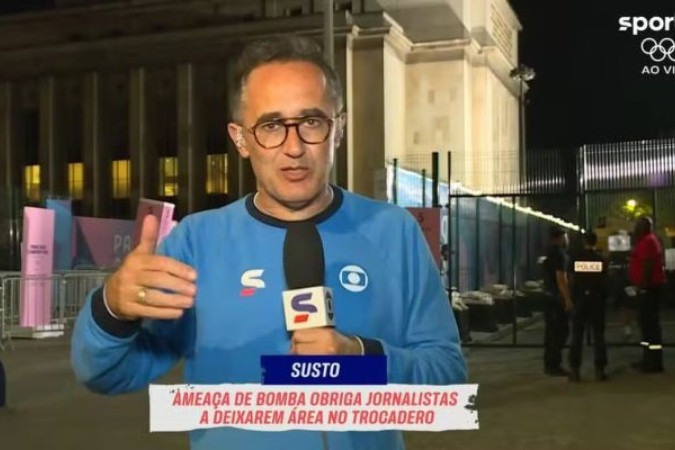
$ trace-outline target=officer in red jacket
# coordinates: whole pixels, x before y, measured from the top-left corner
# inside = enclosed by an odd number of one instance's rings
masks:
[[[636,222],[634,234],[634,240],[635,244],[630,258],[629,269],[629,276],[637,296],[639,320],[642,335],[643,359],[634,366],[638,369],[646,373],[663,372],[662,349],[662,338],[660,320],[660,310],[663,287],[666,281],[662,247],[657,237],[653,232],[652,220],[648,217],[640,217]]]

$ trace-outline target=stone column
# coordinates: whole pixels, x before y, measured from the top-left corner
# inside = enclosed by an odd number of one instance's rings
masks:
[[[85,212],[96,217],[104,217],[108,215],[112,184],[111,169],[112,160],[110,152],[105,150],[102,140],[101,127],[100,76],[96,71],[84,75],[83,104],[83,152],[84,174],[84,195],[83,204]]]
[[[158,168],[156,148],[148,144],[148,130],[146,82],[146,68],[133,68],[130,73],[130,83],[129,90],[130,100],[129,104],[130,108],[129,115],[131,182],[130,206],[132,213],[136,210],[139,198],[155,198],[157,194],[157,178]]]
[[[471,126],[473,122],[471,110],[470,64],[467,57],[467,41],[461,40],[446,42],[426,42],[418,44],[411,41],[399,30],[393,27],[385,39],[385,121],[386,158],[399,158],[401,164],[419,172],[424,168],[431,175],[431,153],[437,151],[444,155],[447,151],[452,151],[453,178],[471,186],[474,174],[471,153]]]
[[[348,183],[349,190],[369,197],[376,197],[379,190],[375,185],[378,173],[385,168],[384,119],[384,69],[383,48],[384,30],[366,30],[355,27],[351,34],[347,35],[347,70],[346,94],[348,117],[346,132],[347,151]]]
[[[7,188],[21,188],[22,180],[20,150],[17,146],[17,137],[16,133],[17,121],[17,114],[16,89],[10,82],[2,82],[0,85],[0,189]]]
[[[60,99],[57,90],[57,83],[53,75],[40,80],[39,102],[40,106],[39,133],[39,151],[41,196],[44,201],[45,195],[68,196],[68,181],[67,152],[59,144],[59,116]]]
[[[201,98],[197,93],[195,79],[197,69],[193,63],[181,64],[177,69],[178,89],[177,95],[178,153],[178,177],[179,181],[178,196],[178,211],[182,215],[202,210],[206,204],[206,162],[205,129],[199,113],[200,109],[196,103]]]

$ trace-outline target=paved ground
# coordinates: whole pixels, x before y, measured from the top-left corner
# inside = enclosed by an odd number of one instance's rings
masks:
[[[471,381],[479,384],[479,413],[481,425],[479,431],[435,433],[407,433],[408,450],[439,449],[486,450],[531,450],[622,449],[675,450],[675,427],[672,420],[675,403],[675,348],[667,349],[667,365],[671,372],[658,375],[640,375],[628,369],[628,364],[637,357],[637,348],[610,348],[612,381],[599,384],[589,379],[576,386],[563,379],[545,378],[541,373],[540,349],[467,349]],[[0,354],[8,371],[12,412],[0,412],[0,450],[65,450],[94,448],[98,450],[187,450],[187,440],[184,434],[148,434],[148,393],[116,397],[102,397],[89,393],[75,383],[70,371],[67,338],[41,341],[17,341],[14,349]],[[177,371],[168,376],[163,382],[180,382]],[[538,332],[536,324],[531,332]]]

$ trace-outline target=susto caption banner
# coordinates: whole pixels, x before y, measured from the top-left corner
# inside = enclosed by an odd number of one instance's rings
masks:
[[[150,432],[179,432],[227,426],[250,430],[265,431],[309,430],[324,431],[375,431],[390,430],[423,431],[468,430],[478,429],[478,416],[476,406],[477,384],[442,386],[410,385],[358,386],[276,386],[249,384],[225,384],[221,385],[151,385],[149,390],[150,400]]]

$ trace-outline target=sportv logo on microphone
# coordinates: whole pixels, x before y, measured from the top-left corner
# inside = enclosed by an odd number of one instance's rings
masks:
[[[293,323],[303,323],[307,322],[310,314],[318,312],[318,308],[314,305],[311,302],[313,294],[311,292],[299,294],[293,297],[291,301],[291,307],[296,313],[293,319]]]
[[[619,31],[624,33],[629,32],[634,36],[640,36],[641,38],[639,45],[640,50],[645,57],[645,63],[641,71],[641,75],[675,75],[675,16],[654,16],[650,18],[642,16],[636,16],[632,17],[623,17],[619,18]]]
[[[314,287],[283,291],[283,297],[284,311],[287,331],[292,331],[301,329],[330,326],[334,326],[334,311],[333,298],[331,289],[323,286]]]
[[[320,312],[319,310],[313,302],[314,292],[306,292],[295,295],[291,300],[291,308],[296,313],[293,319],[293,323],[306,323],[308,320],[311,314]],[[328,291],[326,291],[325,295],[326,315],[332,320],[334,315],[333,308],[332,294]]]

